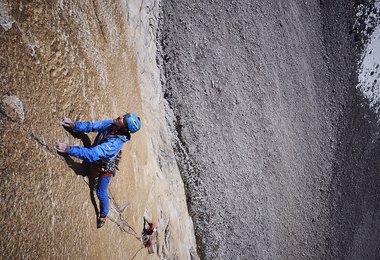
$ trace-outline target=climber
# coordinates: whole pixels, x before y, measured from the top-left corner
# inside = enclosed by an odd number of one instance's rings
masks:
[[[149,254],[154,253],[153,245],[156,241],[157,235],[157,227],[155,224],[148,221],[147,221],[144,216],[143,230],[142,233],[142,241],[146,249],[147,247]]]
[[[56,149],[58,152],[70,155],[91,163],[97,163],[102,162],[102,167],[99,168],[99,175],[97,188],[96,192],[99,200],[100,208],[100,212],[97,221],[97,227],[100,228],[105,224],[109,209],[109,205],[107,189],[112,175],[114,174],[104,166],[104,162],[110,162],[120,155],[123,144],[131,139],[131,133],[136,133],[141,127],[141,122],[139,117],[132,113],[128,113],[115,119],[93,122],[72,122],[69,118],[65,118],[61,121],[61,125],[77,133],[97,132],[103,134],[103,138],[98,145],[88,148],[77,146],[69,146],[68,144],[60,142],[56,143]]]

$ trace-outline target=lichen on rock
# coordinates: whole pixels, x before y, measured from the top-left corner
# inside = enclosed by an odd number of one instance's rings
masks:
[[[9,14],[8,9],[9,9],[7,5],[4,3],[0,2],[0,24],[5,31],[7,31],[12,28],[12,24],[15,22],[11,16]]]
[[[23,123],[25,119],[25,115],[22,101],[16,96],[8,93],[9,94],[6,94],[1,97],[0,106],[0,111],[10,119],[13,121]]]

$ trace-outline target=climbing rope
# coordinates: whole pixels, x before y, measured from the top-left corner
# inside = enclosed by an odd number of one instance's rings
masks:
[[[144,246],[140,248],[134,255],[131,259],[132,260],[136,257],[139,252],[144,248]]]
[[[122,214],[123,214],[124,210],[120,210],[118,205],[117,204],[115,199],[114,198],[110,189],[108,189],[108,197],[111,203],[111,204],[116,212],[117,214],[117,218],[115,219],[109,218],[111,222],[115,223],[121,231],[133,236],[139,241],[141,241],[140,237],[139,237],[137,232],[131,227],[125,219]],[[83,177],[83,181],[90,187],[90,185],[88,181],[84,178]]]

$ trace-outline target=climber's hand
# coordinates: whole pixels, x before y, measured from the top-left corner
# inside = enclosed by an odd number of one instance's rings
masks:
[[[56,143],[55,146],[56,150],[61,153],[66,153],[69,147],[66,143]]]
[[[74,124],[71,119],[67,118],[63,118],[60,124],[65,127],[72,129],[74,128]]]

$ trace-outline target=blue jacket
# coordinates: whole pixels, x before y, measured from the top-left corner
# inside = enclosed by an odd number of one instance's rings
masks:
[[[69,147],[67,153],[70,155],[78,158],[88,162],[93,162],[97,161],[102,160],[106,161],[117,155],[122,148],[123,144],[129,140],[127,136],[115,135],[107,135],[101,142],[101,143],[93,147],[87,148],[79,146],[73,146]],[[75,132],[99,132],[107,134],[112,128],[113,124],[113,120],[103,120],[105,121],[91,122],[75,122],[73,130]]]

